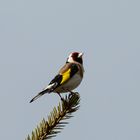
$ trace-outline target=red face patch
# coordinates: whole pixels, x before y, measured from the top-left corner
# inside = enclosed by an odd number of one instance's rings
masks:
[[[73,52],[75,53],[72,53],[71,57],[75,60],[78,58],[79,53],[77,52]]]

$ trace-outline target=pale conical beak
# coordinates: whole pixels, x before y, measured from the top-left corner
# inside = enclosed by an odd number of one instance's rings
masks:
[[[81,57],[85,54],[83,53],[79,53],[78,57],[81,58],[83,58]]]

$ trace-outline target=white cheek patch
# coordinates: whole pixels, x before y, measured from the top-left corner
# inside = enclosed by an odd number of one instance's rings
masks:
[[[72,57],[71,56],[68,58],[68,62],[74,62]]]

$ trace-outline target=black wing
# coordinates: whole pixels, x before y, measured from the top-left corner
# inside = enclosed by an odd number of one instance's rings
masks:
[[[56,88],[60,86],[63,79],[63,75],[66,71],[62,74],[59,74],[54,77],[54,79],[52,79],[52,80],[48,85],[43,91],[44,92],[49,92],[47,93],[53,92]],[[79,70],[77,65],[76,64],[72,64],[70,68],[69,67],[70,71],[70,78],[74,76],[78,71]]]
[[[53,80],[52,78],[52,80],[47,87],[49,88],[46,89],[49,93],[54,91],[60,84],[62,80],[62,75],[59,74],[55,76]]]

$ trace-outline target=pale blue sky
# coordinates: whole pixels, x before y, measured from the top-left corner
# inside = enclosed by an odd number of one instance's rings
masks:
[[[85,77],[81,85],[76,89],[81,95],[81,107],[68,122],[70,122],[54,140],[71,139],[83,140],[87,139],[94,140],[140,140],[140,17],[140,2],[135,0],[85,0],[73,0],[69,1],[63,0],[0,0],[0,83],[1,87],[0,102],[0,138],[6,140],[24,140],[29,133],[33,130],[43,117],[47,117],[53,106],[58,105],[59,99],[58,95],[53,94],[44,96],[33,103],[29,104],[30,99],[46,86],[55,75],[60,67],[64,64],[69,53],[73,51],[77,51],[84,52]]]

